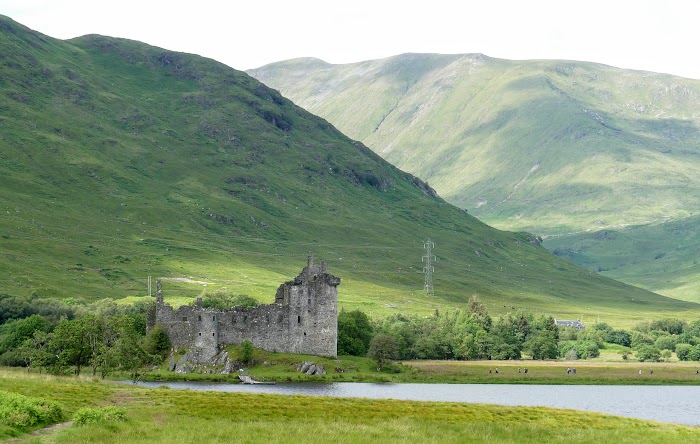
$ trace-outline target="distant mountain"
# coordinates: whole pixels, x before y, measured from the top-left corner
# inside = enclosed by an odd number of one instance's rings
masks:
[[[246,74],[201,57],[164,50],[133,41],[93,35],[66,41],[51,39],[0,16],[0,214],[0,293],[91,300],[106,298],[130,300],[147,294],[147,276],[166,277],[165,295],[176,303],[199,293],[202,288],[186,282],[204,282],[271,302],[278,284],[294,276],[309,254],[329,261],[329,271],[341,277],[340,306],[362,309],[374,315],[398,312],[431,313],[437,308],[459,306],[476,294],[496,313],[521,308],[562,317],[602,316],[621,324],[669,313],[696,317],[700,305],[676,301],[587,272],[547,252],[532,235],[494,230],[438,197],[427,184],[385,162],[362,144],[349,139],[323,119],[313,116]],[[434,297],[423,294],[423,246],[428,237],[435,243]]]
[[[665,236],[661,223],[676,222],[698,240],[700,207],[700,81],[647,72],[626,70],[590,63],[564,61],[508,61],[475,54],[458,55],[406,54],[390,58],[336,66],[314,59],[297,59],[272,64],[248,72],[310,111],[326,118],[349,136],[362,141],[391,163],[427,181],[447,200],[498,228],[529,231],[545,237],[545,246],[558,251],[576,251],[580,238],[614,230],[626,234],[624,246],[612,238],[599,247],[566,257],[593,270],[676,297],[700,301],[700,267],[684,258],[697,253],[698,241],[677,245],[673,237],[656,238],[654,253],[645,250],[647,230]],[[623,249],[630,253],[615,267],[607,267],[608,257]],[[664,269],[674,269],[672,275],[662,272],[654,258],[659,252],[678,252],[666,255]]]

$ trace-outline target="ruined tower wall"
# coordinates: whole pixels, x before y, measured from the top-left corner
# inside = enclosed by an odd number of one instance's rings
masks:
[[[256,347],[271,351],[330,356],[337,356],[337,287],[340,283],[340,279],[327,273],[323,264],[319,267],[314,266],[313,259],[309,257],[309,264],[294,280],[282,284],[277,291],[275,303],[246,309],[238,307],[228,310],[202,309],[200,300],[193,306],[182,306],[175,310],[163,302],[162,293],[157,295],[156,322],[162,324],[168,333],[173,347],[191,348],[195,347],[203,350],[203,355],[215,355],[220,345],[237,344],[248,338]]]

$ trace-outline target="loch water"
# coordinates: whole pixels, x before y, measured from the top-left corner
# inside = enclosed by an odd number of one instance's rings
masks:
[[[142,382],[138,385],[149,387],[167,386],[171,388],[207,391],[237,392],[360,398],[479,403],[515,406],[541,406],[597,412],[649,420],[695,426],[700,426],[700,386],[560,385],[470,384],[355,383],[308,383],[265,385],[252,385],[221,383],[183,382]]]

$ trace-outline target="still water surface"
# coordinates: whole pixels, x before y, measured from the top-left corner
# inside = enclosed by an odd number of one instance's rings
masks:
[[[258,385],[188,382],[145,382],[138,385],[150,387],[167,386],[171,388],[212,391],[258,393],[363,398],[484,403],[514,406],[543,406],[590,411],[678,424],[700,426],[700,386],[612,386],[578,385],[436,384],[321,383]]]

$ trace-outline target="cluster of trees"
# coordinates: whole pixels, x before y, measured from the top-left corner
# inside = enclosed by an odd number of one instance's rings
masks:
[[[638,361],[655,361],[672,358],[673,354],[681,361],[700,361],[700,319],[691,322],[670,318],[641,323],[631,330],[615,329],[605,323],[598,323],[581,330],[557,327],[553,318],[520,311],[493,319],[483,304],[473,297],[465,309],[423,316],[397,314],[381,319],[371,319],[362,311],[340,311],[338,319],[338,354],[344,355],[368,356],[376,361],[379,368],[396,359],[452,359],[461,360],[484,359],[519,359],[525,354],[534,359],[586,359],[598,357],[602,348],[615,346],[625,360],[633,353]],[[103,377],[114,371],[129,371],[134,379],[143,366],[160,364],[170,350],[170,345],[166,332],[157,325],[146,334],[147,318],[154,313],[154,302],[150,300],[127,306],[104,300],[88,305],[38,299],[34,297],[20,298],[0,294],[0,365],[34,367],[61,374],[72,368],[77,375],[85,368]],[[229,308],[236,305],[253,306],[258,303],[246,295],[235,295],[224,289],[202,295],[206,307]],[[248,354],[252,353],[252,346],[248,343]]]
[[[127,371],[135,378],[142,366],[161,362],[171,348],[165,331],[157,326],[146,335],[146,319],[154,304],[150,302],[128,306],[119,306],[110,301],[102,301],[88,306],[67,307],[59,303],[52,306],[56,311],[47,310],[41,313],[17,311],[0,324],[0,365],[33,367],[56,373],[63,373],[72,368],[77,375],[86,367],[91,369],[93,377],[99,374],[103,377],[116,370]],[[0,303],[2,308],[7,299],[1,298]],[[4,316],[10,311],[3,311]]]
[[[680,361],[700,361],[700,320],[689,322],[674,318],[666,318],[650,322],[645,322],[638,325],[630,332],[629,345],[634,351],[639,361],[656,361],[670,358],[674,352]]]
[[[28,296],[22,297],[0,294],[0,326],[9,320],[26,318],[32,315],[37,314],[55,321],[63,317],[74,318],[76,310],[75,306],[70,304],[71,301],[65,302],[49,299],[41,299],[35,294]]]
[[[615,344],[625,360],[633,353],[639,361],[654,361],[671,358],[674,351],[680,360],[700,360],[700,320],[689,323],[673,318],[669,318],[640,324],[632,330],[615,329],[604,323],[595,324],[582,330],[558,327],[551,316],[537,316],[522,311],[492,319],[483,304],[474,297],[466,309],[442,313],[436,311],[434,315],[425,317],[398,314],[382,319],[372,321],[362,311],[340,311],[338,322],[338,353],[352,355],[376,357],[380,355],[383,362],[389,359],[454,359],[458,360],[491,359],[505,360],[520,359],[525,353],[534,359],[588,359],[598,357],[601,349]],[[375,344],[377,337],[382,346]]]
[[[372,322],[361,311],[340,312],[338,322],[339,331],[338,342],[338,354],[367,355],[375,337],[380,336],[386,344],[386,335],[394,338],[396,346],[394,355],[399,359],[455,359],[460,360],[483,359],[520,359],[525,351],[535,359],[552,359],[558,357],[559,330],[552,317],[536,316],[523,312],[500,317],[494,320],[480,301],[473,297],[466,309],[442,313],[436,311],[434,315],[426,317],[397,314]]]

